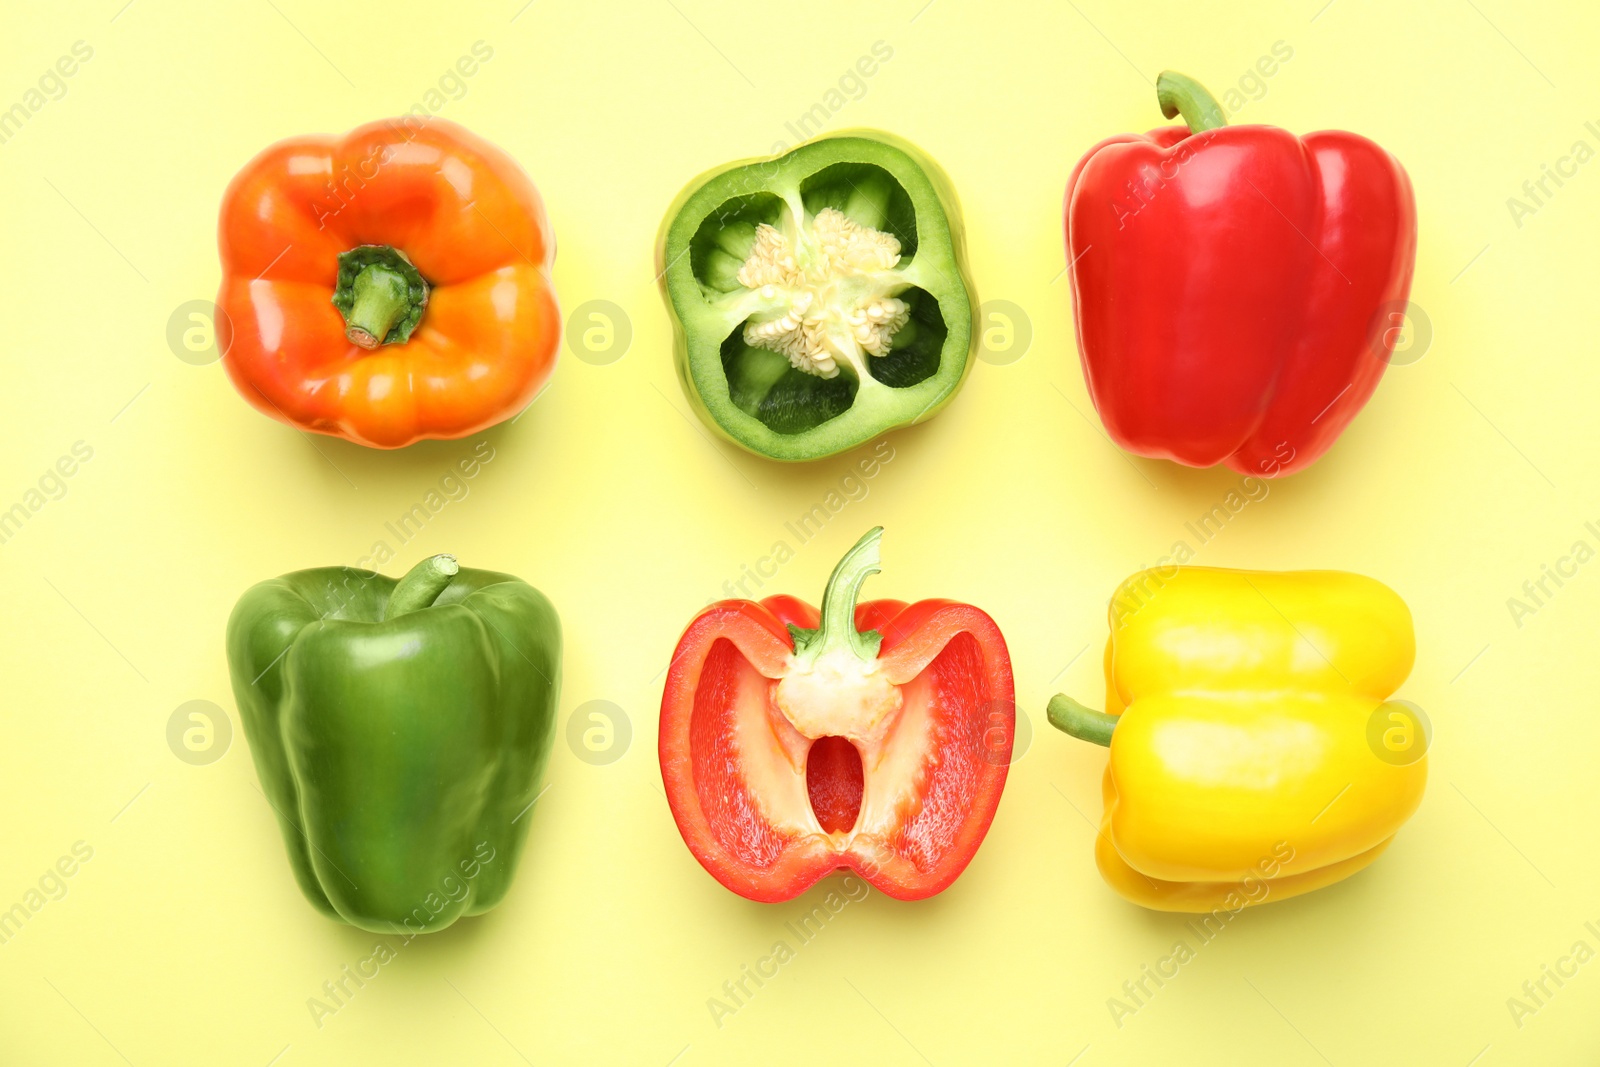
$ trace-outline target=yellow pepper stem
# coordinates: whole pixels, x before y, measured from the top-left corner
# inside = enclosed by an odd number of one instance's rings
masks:
[[[1117,720],[1117,716],[1094,710],[1063,694],[1056,694],[1047,704],[1047,718],[1052,725],[1076,738],[1104,746],[1110,746]]]

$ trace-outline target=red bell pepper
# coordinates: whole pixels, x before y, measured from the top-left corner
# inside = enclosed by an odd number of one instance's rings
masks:
[[[993,620],[976,607],[947,600],[856,602],[864,579],[879,570],[879,527],[863,537],[838,565],[828,583],[821,612],[792,596],[720,601],[705,609],[687,626],[671,662],[661,708],[659,753],[665,791],[679,830],[694,856],[725,887],[755,901],[791,900],[835,868],[854,869],[885,894],[901,899],[922,899],[945,889],[970,862],[993,819],[1007,775],[1015,729],[1013,678],[1005,641]]]
[[[1188,125],[1104,140],[1079,161],[1068,183],[1064,210],[1078,343],[1089,390],[1111,439],[1127,451],[1201,467],[1222,463],[1243,473],[1274,477],[1306,467],[1325,451],[1373,393],[1399,336],[1415,259],[1416,221],[1412,187],[1399,161],[1371,140],[1344,131],[1322,131],[1299,138],[1275,126],[1228,126],[1214,99],[1192,79],[1167,71],[1157,82],[1158,100],[1167,118],[1181,113]]]

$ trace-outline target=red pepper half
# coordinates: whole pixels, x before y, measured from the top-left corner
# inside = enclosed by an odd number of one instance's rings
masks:
[[[1372,394],[1400,337],[1415,257],[1416,217],[1411,184],[1397,160],[1373,141],[1345,131],[1322,131],[1299,138],[1280,128],[1257,125],[1229,127],[1214,99],[1192,79],[1167,71],[1156,83],[1163,114],[1189,124],[1104,140],[1079,160],[1066,193],[1066,231],[1078,342],[1089,390],[1111,439],[1128,451],[1203,468],[1220,463],[1244,473],[1273,477],[1304,468],[1324,453]]]
[[[851,548],[829,579],[821,612],[792,596],[720,601],[705,609],[688,625],[671,662],[661,708],[659,753],[665,790],[678,827],[695,858],[725,887],[755,901],[791,900],[834,869],[854,869],[885,894],[901,899],[922,899],[945,889],[971,861],[995,814],[1010,763],[1015,726],[1013,678],[1005,642],[993,619],[973,606],[946,600],[856,602],[864,579],[879,571],[879,527]]]

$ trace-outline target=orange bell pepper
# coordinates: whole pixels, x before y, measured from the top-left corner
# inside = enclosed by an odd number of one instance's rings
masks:
[[[555,245],[540,197],[525,173],[505,153],[457,125],[436,119],[369,123],[342,137],[300,136],[269,147],[238,172],[224,195],[218,229],[223,274],[215,328],[228,373],[241,393],[258,410],[290,425],[380,448],[398,448],[420,439],[465,437],[515,415],[535,397],[552,373],[561,334],[559,311],[550,276]]]

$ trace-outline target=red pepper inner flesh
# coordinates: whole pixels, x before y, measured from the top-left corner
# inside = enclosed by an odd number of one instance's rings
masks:
[[[690,726],[696,792],[713,837],[744,865],[769,868],[791,849],[810,846],[838,866],[854,866],[853,860],[882,866],[907,864],[924,873],[939,865],[967,821],[986,766],[982,747],[988,702],[978,643],[969,633],[957,633],[919,676],[899,688],[904,699],[875,751],[863,752],[843,737],[827,736],[812,741],[797,733],[771,697],[778,683],[762,675],[727,638],[716,641],[702,669]]]
[[[725,637],[716,641],[704,662],[694,704],[690,728],[696,793],[712,836],[742,863],[757,867],[769,867],[783,852],[787,840],[764,819],[751,792],[749,777],[742,772],[742,761],[736,734],[739,708],[764,705],[768,682]]]
[[[842,737],[826,736],[813,743],[806,760],[807,791],[812,809],[822,829],[827,833],[846,832],[854,828],[862,806],[864,787],[864,771],[861,756],[852,743]]]
[[[930,704],[927,714],[934,736],[936,758],[923,772],[919,809],[903,823],[890,846],[911,860],[919,870],[929,870],[941,862],[954,845],[974,806],[975,795],[990,765],[985,759],[984,734],[994,702],[987,690],[978,640],[969,633],[958,633],[945,647],[918,680],[929,682]]]

